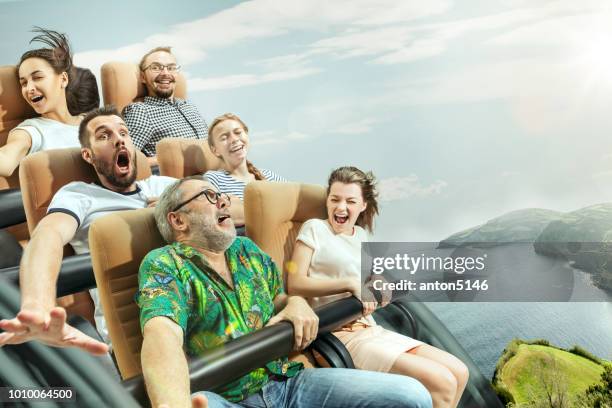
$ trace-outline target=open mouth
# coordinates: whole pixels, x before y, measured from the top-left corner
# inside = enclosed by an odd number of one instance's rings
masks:
[[[244,145],[239,145],[235,146],[230,149],[230,153],[233,153],[241,151],[244,149]]]
[[[334,215],[333,217],[335,222],[339,224],[344,224],[349,221],[347,220],[349,219],[348,215],[344,216]]]
[[[170,83],[174,83],[176,81],[172,78],[161,78],[155,80],[155,83],[166,86],[172,84]]]
[[[218,217],[218,224],[220,225],[224,225],[225,222],[230,219],[230,215],[228,214],[224,214]]]
[[[116,165],[120,172],[120,173],[124,173],[124,174],[129,172],[130,164],[130,159],[129,154],[127,150],[122,150],[117,154],[116,159]]]
[[[36,103],[40,102],[43,98],[43,96],[42,95],[39,95],[35,96],[30,99],[32,101],[30,102]]]

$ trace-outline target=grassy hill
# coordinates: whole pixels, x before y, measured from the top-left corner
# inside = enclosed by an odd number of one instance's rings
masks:
[[[520,340],[513,340],[506,349],[499,362],[492,382],[500,394],[506,394],[506,401],[513,400],[518,404],[525,404],[536,397],[543,398],[546,386],[554,393],[562,393],[570,400],[585,392],[589,386],[600,382],[601,375],[604,370],[603,363],[595,357],[579,348],[573,348],[572,352],[548,345],[546,341],[524,342]]]

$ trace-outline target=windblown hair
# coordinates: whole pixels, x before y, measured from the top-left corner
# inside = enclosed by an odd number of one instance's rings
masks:
[[[123,117],[113,105],[107,105],[102,107],[92,110],[85,115],[80,124],[78,134],[80,143],[82,147],[91,147],[90,137],[89,133],[87,129],[88,124],[95,118],[99,116],[117,116],[121,118]]]
[[[22,55],[17,67],[18,69],[25,60],[32,58],[39,58],[48,62],[56,74],[61,75],[64,71],[68,76],[68,85],[66,89],[66,104],[71,115],[79,115],[87,112],[99,107],[100,102],[97,82],[94,74],[88,69],[76,67],[73,64],[70,46],[67,38],[65,34],[35,26],[33,32],[38,33],[29,43],[38,42],[46,45],[50,48],[40,48],[27,51]]]
[[[224,121],[228,120],[232,120],[236,121],[240,123],[245,132],[248,133],[248,127],[240,118],[240,117],[232,113],[226,113],[217,117],[213,120],[208,128],[208,136],[207,140],[210,148],[212,149],[214,146],[213,138],[212,137],[213,133],[213,129],[218,125]],[[247,169],[250,173],[254,175],[256,180],[266,180],[262,173],[253,164],[253,163],[247,160]]]
[[[367,205],[366,209],[358,217],[356,224],[364,228],[372,234],[374,225],[374,217],[379,214],[378,203],[378,193],[376,189],[376,180],[372,172],[365,172],[353,166],[347,166],[334,169],[328,179],[327,195],[329,195],[331,187],[334,182],[338,182],[346,184],[356,184],[361,188],[363,199]]]

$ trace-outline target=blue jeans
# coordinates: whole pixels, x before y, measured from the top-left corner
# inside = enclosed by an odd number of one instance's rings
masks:
[[[422,384],[415,379],[405,376],[352,369],[330,368],[317,368],[313,369],[305,369],[292,378],[277,380],[272,380],[259,392],[238,403],[232,403],[227,401],[220,396],[211,392],[204,392],[208,399],[210,408],[225,407],[273,408],[287,407],[304,408],[309,407],[318,408],[379,407],[383,408],[402,407],[419,408],[432,407],[432,402],[430,394]]]

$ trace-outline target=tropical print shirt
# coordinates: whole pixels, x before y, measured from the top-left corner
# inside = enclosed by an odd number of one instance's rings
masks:
[[[233,339],[262,328],[274,314],[273,299],[284,291],[280,272],[270,257],[258,248],[252,241],[245,237],[237,237],[226,253],[226,259],[233,279],[234,289],[230,287],[216,271],[212,269],[203,255],[188,245],[176,243],[151,251],[144,259],[139,269],[139,291],[135,297],[140,309],[140,324],[142,329],[148,320],[157,316],[169,317],[183,329],[185,351],[189,357],[197,356],[209,349],[220,346]],[[257,392],[269,381],[270,377],[293,377],[304,367],[301,363],[289,362],[286,357],[271,362],[220,388],[214,390],[228,400],[234,402],[240,401]]]

